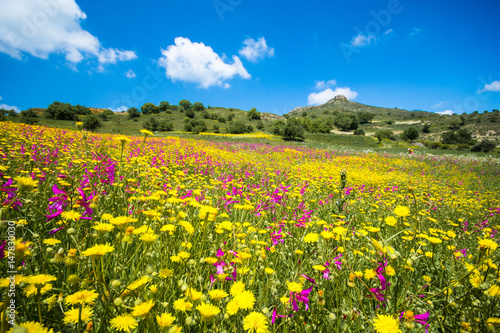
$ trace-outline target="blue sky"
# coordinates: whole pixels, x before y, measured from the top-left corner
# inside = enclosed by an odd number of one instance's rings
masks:
[[[260,111],[283,114],[298,106],[317,105],[340,93],[355,101],[370,105],[442,112],[468,113],[500,108],[500,79],[498,21],[500,2],[496,0],[462,1],[393,0],[387,1],[315,1],[303,2],[247,0],[205,0],[201,1],[173,0],[118,1],[48,0],[0,0],[0,107],[22,110],[32,107],[45,107],[54,101],[118,110],[164,101],[176,104],[182,99],[202,102],[206,105],[233,107],[245,110],[255,107]]]

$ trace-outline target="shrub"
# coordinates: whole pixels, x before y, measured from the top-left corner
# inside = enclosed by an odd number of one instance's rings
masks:
[[[219,127],[219,126],[215,124],[213,127],[214,134],[215,133],[219,133],[220,132]]]
[[[289,122],[288,122],[284,128],[283,127],[282,136],[283,140],[292,141],[303,141],[305,137],[304,136],[304,131],[303,129],[300,125]]]
[[[358,115],[359,121],[362,124],[366,123],[370,123],[372,121],[375,116],[375,114],[368,112],[362,112]]]
[[[490,140],[485,139],[471,147],[471,151],[476,152],[490,152],[494,150],[496,146],[496,143]]]
[[[442,145],[442,143],[438,142],[430,142],[428,145],[429,148],[433,149],[437,149],[441,147]]]
[[[236,121],[230,125],[228,131],[232,134],[242,134],[247,133],[248,129],[248,128],[244,122],[240,121]]]
[[[353,131],[354,136],[355,135],[359,135],[364,136],[365,134],[364,130],[362,129],[357,129]]]
[[[256,124],[256,128],[259,130],[264,130],[264,125],[262,121],[260,121]]]
[[[393,132],[390,130],[380,130],[375,133],[375,137],[377,138],[379,142],[382,142],[383,139],[387,139],[390,140],[395,141],[396,139]]]
[[[446,144],[442,144],[444,145],[441,145],[441,149],[446,150],[450,148],[450,145]]]
[[[425,133],[430,133],[430,124],[425,124],[422,128],[422,132]]]
[[[459,143],[457,146],[457,150],[468,150],[470,149],[470,145],[468,144],[463,143]]]
[[[194,132],[192,133],[197,134],[201,132],[205,132],[207,129],[206,125],[203,120],[190,119],[189,122],[185,123],[184,127],[185,131],[190,132]]]
[[[50,119],[63,120],[71,120],[75,121],[78,120],[78,116],[71,104],[67,103],[62,103],[55,101],[47,107],[45,113],[46,117]]]
[[[195,114],[193,110],[191,109],[187,109],[185,112],[186,117],[190,118],[194,118],[195,116]]]
[[[218,121],[218,122],[222,123],[226,123],[226,119],[223,115],[219,115],[217,119]]]
[[[100,118],[95,115],[88,115],[90,116],[86,116],[82,127],[87,130],[90,131],[95,132],[100,128],[102,127],[102,122]]]

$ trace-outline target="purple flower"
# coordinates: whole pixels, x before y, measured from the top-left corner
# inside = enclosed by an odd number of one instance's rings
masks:
[[[418,315],[414,315],[411,311],[406,312],[406,316],[404,311],[403,311],[400,316],[400,320],[404,318],[407,321],[413,322],[414,321],[422,325],[426,328],[426,333],[428,332],[428,329],[429,325],[427,322],[429,318],[429,312],[427,312],[423,314]]]

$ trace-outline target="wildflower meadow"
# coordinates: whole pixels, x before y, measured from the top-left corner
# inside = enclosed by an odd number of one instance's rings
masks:
[[[323,150],[264,144],[251,144],[158,137],[143,129],[136,137],[87,133],[75,124],[75,131],[2,122],[0,126],[0,282],[1,332],[24,327],[27,332],[259,332],[500,332],[500,276],[499,272],[500,160],[467,156],[426,156],[416,150],[414,155]]]

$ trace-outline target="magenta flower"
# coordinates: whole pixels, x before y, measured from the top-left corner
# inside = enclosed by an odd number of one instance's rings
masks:
[[[50,204],[48,208],[50,210],[56,210],[56,211],[46,216],[47,220],[48,221],[49,221],[61,214],[63,211],[63,207],[66,206],[68,199],[68,194],[65,192],[59,189],[56,184],[52,187],[52,190],[56,196],[52,198],[49,199]]]
[[[405,312],[403,311],[400,316],[400,320],[404,318],[406,321],[413,322],[413,321],[422,325],[426,328],[426,333],[428,333],[428,329],[429,325],[427,322],[429,318],[429,312],[427,312],[423,314],[417,315],[412,315],[414,314],[410,311]]]

